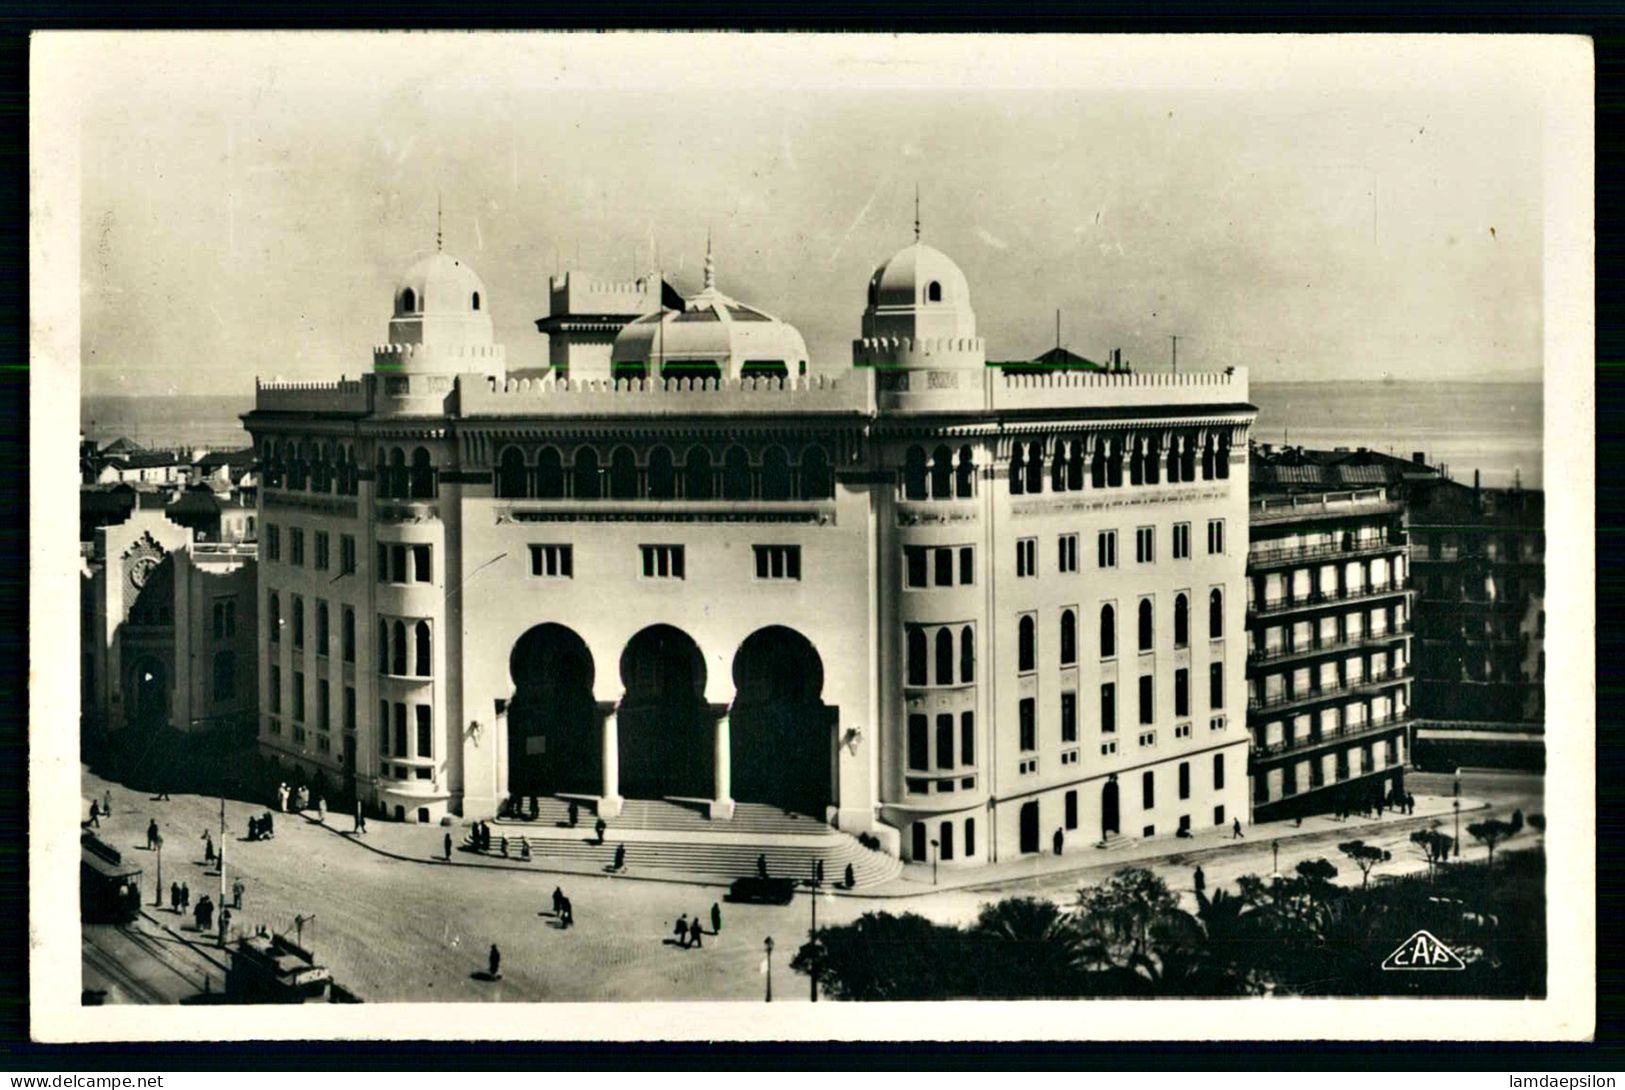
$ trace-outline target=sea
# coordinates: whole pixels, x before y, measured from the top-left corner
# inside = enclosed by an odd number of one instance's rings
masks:
[[[1543,389],[1539,383],[1501,382],[1336,382],[1252,383],[1252,401],[1260,410],[1252,435],[1256,442],[1324,449],[1365,447],[1407,458],[1420,451],[1430,464],[1443,465],[1456,480],[1470,481],[1477,470],[1486,486],[1542,487]],[[81,425],[88,437],[104,443],[123,435],[147,447],[229,449],[249,445],[239,417],[252,408],[253,394],[150,397],[91,395],[81,399]]]

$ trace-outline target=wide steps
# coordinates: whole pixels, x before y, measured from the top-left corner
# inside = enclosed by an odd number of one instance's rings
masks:
[[[662,800],[628,800],[623,803],[622,813],[606,821],[610,829],[675,832],[718,831],[751,835],[826,835],[832,830],[826,823],[812,816],[797,814],[762,804],[737,802],[731,820],[712,820],[700,806]],[[507,828],[568,827],[568,800],[555,797],[544,797],[539,800],[539,814],[533,819],[500,818],[493,820],[492,825]],[[578,828],[590,830],[598,818],[592,801],[579,801],[578,806]]]

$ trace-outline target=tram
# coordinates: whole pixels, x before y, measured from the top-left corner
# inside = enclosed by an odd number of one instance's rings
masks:
[[[81,903],[82,919],[87,922],[120,923],[130,922],[139,914],[141,906],[140,878],[144,870],[138,865],[124,861],[121,853],[93,833],[87,831],[81,837]]]

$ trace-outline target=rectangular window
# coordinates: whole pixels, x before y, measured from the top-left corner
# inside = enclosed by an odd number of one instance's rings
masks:
[[[948,770],[954,768],[955,746],[954,716],[950,713],[941,713],[936,716],[936,765],[938,769]]]
[[[279,597],[275,591],[269,591],[267,597],[267,630],[269,644],[279,644],[282,622]]]
[[[1136,562],[1143,564],[1155,562],[1155,534],[1154,527],[1141,527],[1136,529]]]
[[[357,550],[355,536],[343,533],[340,537],[340,574],[351,574],[357,570]]]
[[[962,766],[969,767],[975,765],[975,730],[974,711],[963,711],[960,717],[960,762]]]
[[[1065,793],[1065,827],[1068,831],[1078,829],[1078,793],[1075,789]]]
[[[1021,538],[1016,543],[1017,556],[1016,574],[1018,578],[1033,577],[1036,573],[1036,538]]]
[[[356,659],[356,646],[355,615],[352,607],[344,606],[341,623],[342,627],[341,636],[343,662],[354,663]]]
[[[269,678],[268,695],[271,714],[280,714],[282,710],[282,677],[280,665],[272,664],[269,669]]]
[[[1061,730],[1061,742],[1066,743],[1075,743],[1077,739],[1077,719],[1076,692],[1062,692],[1060,702]]]
[[[319,678],[316,691],[318,702],[318,728],[322,730],[330,730],[331,724],[331,712],[330,683],[325,679]]]
[[[1222,804],[1214,807],[1214,826],[1223,826],[1225,823],[1225,808]]]
[[[1156,731],[1152,731],[1142,732],[1138,737],[1138,744],[1140,748],[1147,748],[1154,747],[1156,743]]]
[[[1058,570],[1062,573],[1075,573],[1078,569],[1078,534],[1062,534],[1058,540]]]
[[[376,581],[381,583],[390,581],[390,550],[387,544],[381,542],[376,545]]]
[[[567,579],[573,578],[573,548],[567,544],[533,544],[529,546],[530,574],[537,577]]]
[[[952,548],[939,547],[933,549],[934,585],[940,587],[950,587],[954,585],[954,552]]]
[[[1180,800],[1187,800],[1190,796],[1190,783],[1191,779],[1189,762],[1181,762],[1178,767],[1178,796]]]
[[[1190,525],[1187,521],[1173,524],[1172,535],[1172,558],[1176,560],[1190,558]]]
[[[801,546],[789,545],[753,545],[756,578],[766,580],[778,580],[799,581],[801,577]]]
[[[970,546],[964,546],[959,549],[959,577],[960,585],[967,586],[974,584],[974,548]]]
[[[390,753],[390,706],[388,702],[380,700],[379,705],[379,715],[376,727],[379,740],[380,754],[387,757]]]
[[[394,717],[394,738],[395,756],[400,757],[408,756],[407,741],[407,728],[406,705],[402,703],[393,704]]]
[[[293,675],[293,690],[292,694],[293,712],[293,718],[297,723],[305,720],[306,707],[305,676],[303,672],[296,670]]]
[[[1207,550],[1209,555],[1220,555],[1225,553],[1225,539],[1224,530],[1225,524],[1223,519],[1213,519],[1208,521],[1207,527],[1208,545]]]
[[[1036,700],[1031,697],[1021,698],[1019,705],[1019,739],[1020,749],[1024,752],[1036,751]]]
[[[929,769],[929,748],[928,723],[926,715],[912,714],[908,717],[908,766],[910,770],[924,771]]]
[[[412,552],[414,563],[414,581],[421,583],[432,583],[432,566],[431,547],[426,544],[412,545]]]
[[[281,541],[280,526],[273,524],[265,524],[265,537],[267,549],[267,560],[273,562],[279,562],[281,558]]]
[[[1154,773],[1151,769],[1142,774],[1142,807],[1147,811],[1155,807],[1155,788]]]
[[[1097,566],[1101,568],[1115,568],[1117,563],[1116,531],[1101,531],[1097,537]]]
[[[1115,683],[1108,682],[1101,685],[1101,729],[1103,733],[1113,733],[1116,729],[1115,702]]]
[[[1142,675],[1139,679],[1139,722],[1144,725],[1152,724],[1154,720],[1153,675]]]
[[[407,548],[403,545],[392,545],[390,549],[390,557],[391,581],[402,585],[408,581],[407,566]]]
[[[304,548],[304,532],[302,528],[292,527],[290,531],[290,563],[295,566],[303,566],[305,553]]]
[[[213,604],[212,618],[214,639],[219,640],[235,638],[235,608],[236,604],[234,598],[221,598],[215,600]]]
[[[922,546],[906,546],[904,550],[905,558],[905,585],[909,588],[922,588],[928,586],[928,550]]]
[[[1218,710],[1224,706],[1224,676],[1222,663],[1211,663],[1210,668],[1210,710]]]
[[[950,822],[942,822],[939,830],[940,860],[951,861],[954,857],[954,824]]]
[[[967,858],[973,856],[976,850],[975,833],[975,818],[967,818],[965,822],[964,837],[964,851]]]
[[[1189,716],[1189,669],[1181,668],[1175,671],[1174,678],[1174,716],[1179,717]]]
[[[305,645],[304,634],[304,602],[302,597],[296,595],[291,597],[291,603],[293,631],[293,642],[295,649],[303,649]]]
[[[213,658],[213,698],[215,702],[225,702],[235,698],[235,653],[229,650],[216,652]]]
[[[330,534],[325,531],[315,531],[314,536],[314,568],[319,571],[328,571],[330,566]]]
[[[681,580],[685,578],[684,545],[641,545],[640,550],[642,561],[642,574],[644,578]]]
[[[416,722],[416,739],[417,747],[415,755],[419,758],[432,758],[433,754],[431,731],[431,708],[427,705],[419,704],[415,706]]]
[[[355,688],[347,685],[344,690],[343,725],[345,730],[354,732],[357,728],[357,697]]]

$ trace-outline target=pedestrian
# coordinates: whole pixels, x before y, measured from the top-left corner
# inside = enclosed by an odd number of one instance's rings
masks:
[[[1414,795],[1407,793],[1406,800],[1407,813],[1414,814],[1414,810],[1415,802]]]
[[[318,798],[317,802],[318,818],[319,823],[325,824],[326,812],[326,807],[325,796]]]
[[[614,854],[613,869],[618,872],[624,868],[625,862],[625,844],[618,844]]]
[[[149,851],[153,849],[160,840],[159,830],[155,820],[149,820],[149,825],[147,831],[147,846]]]
[[[172,912],[178,913],[180,909],[181,896],[179,883],[172,882],[170,892],[170,900]]]
[[[286,783],[280,783],[278,789],[278,804],[280,811],[286,813],[288,809],[289,792]]]
[[[199,931],[206,933],[212,929],[214,918],[215,907],[211,898],[206,893],[199,901],[195,915]]]
[[[711,909],[712,932],[715,934],[720,934],[722,916],[719,903],[714,902]]]
[[[233,900],[232,908],[240,910],[242,901],[242,897],[245,890],[244,882],[239,878],[234,881],[232,888]]]
[[[688,924],[686,913],[682,913],[675,925],[674,933],[678,940],[678,945],[683,948],[687,948],[689,944],[689,937]]]
[[[111,813],[111,795],[110,790],[105,790],[103,798],[102,809],[103,814],[110,817]]]
[[[758,877],[764,879],[768,877],[768,868],[765,853],[761,853],[758,857],[757,862],[757,873]]]
[[[568,803],[567,814],[568,823],[571,828],[575,828],[578,823],[579,811],[577,802],[572,800]]]
[[[849,863],[845,866],[844,879],[845,888],[852,889],[855,887],[855,873],[853,864]]]
[[[1205,874],[1203,869],[1199,863],[1195,868],[1194,873],[1194,887],[1196,892],[1201,895],[1205,890]]]
[[[1063,855],[1064,839],[1064,833],[1062,829],[1058,827],[1055,831],[1052,838],[1053,850],[1054,854],[1058,856]]]
[[[508,849],[508,839],[504,834],[500,839],[501,855],[505,858],[507,858],[509,854]]]
[[[556,887],[552,894],[552,908],[554,916],[559,916],[562,911],[562,903],[564,899],[561,888]]]
[[[531,852],[528,841],[528,837],[521,837],[521,851],[520,858],[524,861],[530,861],[531,857]]]
[[[167,787],[161,787],[158,795],[154,801],[171,801]]]
[[[573,926],[574,922],[573,907],[572,901],[566,895],[562,900],[562,906],[561,917],[563,926],[567,928]]]
[[[191,899],[189,885],[183,882],[181,885],[180,898],[181,910],[183,914],[191,909]]]
[[[232,915],[230,908],[222,908],[219,920],[219,941],[221,946],[225,945],[229,932],[230,923]]]
[[[362,835],[366,833],[366,824],[364,812],[360,799],[355,800],[354,819],[354,823],[353,834]]]
[[[101,811],[99,801],[93,798],[91,804],[89,818],[89,824],[93,827],[99,828]]]
[[[490,948],[488,960],[489,968],[489,975],[493,980],[500,979],[500,971],[501,956],[497,946],[493,943]]]
[[[201,837],[205,840],[205,856],[204,860],[206,864],[212,864],[215,859],[215,848],[210,831],[206,829]]]
[[[1232,828],[1232,839],[1243,838],[1244,836],[1241,825],[1238,818],[1234,818]]]
[[[595,827],[598,843],[600,844],[604,843],[607,825],[604,819],[600,816],[595,823]]]
[[[266,839],[270,839],[274,838],[273,818],[271,813],[268,810],[264,815],[262,821],[262,836]]]
[[[699,948],[703,946],[703,928],[700,920],[697,915],[690,924],[690,935],[693,947]]]

